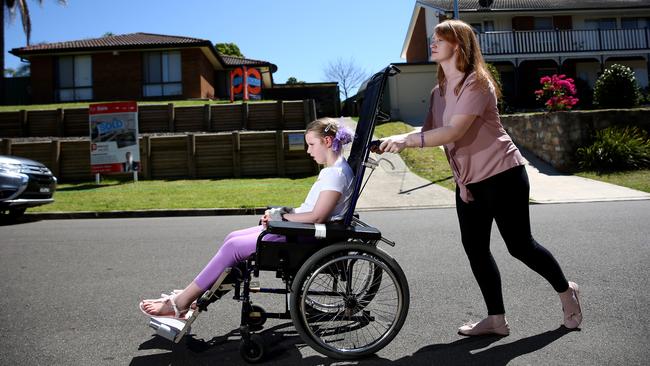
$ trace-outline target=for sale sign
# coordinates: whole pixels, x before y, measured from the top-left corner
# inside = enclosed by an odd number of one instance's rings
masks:
[[[90,153],[91,159],[91,170],[93,174],[99,173],[104,174],[139,171],[140,165],[140,153],[138,139],[137,108],[137,102],[116,102],[112,103],[91,104],[89,108],[89,114],[91,149]]]

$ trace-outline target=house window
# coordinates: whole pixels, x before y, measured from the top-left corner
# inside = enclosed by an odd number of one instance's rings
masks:
[[[585,23],[588,29],[602,29],[600,30],[609,29],[616,29],[617,25],[617,23],[616,18],[599,18],[597,19],[587,19],[586,18]]]
[[[144,66],[144,75],[143,94],[145,97],[182,95],[181,62],[181,54],[177,51],[172,52],[149,52],[145,53],[143,62]]]
[[[93,98],[92,87],[92,59],[90,55],[84,55],[82,56],[61,56],[57,58],[56,65],[56,84],[55,97],[57,101],[69,101],[90,100]]]
[[[554,29],[553,24],[553,18],[551,17],[535,17],[534,20],[534,30],[552,30]]]
[[[495,31],[494,30],[494,21],[488,20],[490,21],[484,21],[481,23],[471,23],[470,25],[474,30],[474,31],[478,33]]]
[[[639,29],[647,27],[650,25],[649,18],[635,17],[623,17],[625,18],[621,18],[621,28],[626,29]]]

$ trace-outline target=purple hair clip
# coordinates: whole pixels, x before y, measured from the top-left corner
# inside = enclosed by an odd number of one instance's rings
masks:
[[[354,136],[354,131],[340,122],[337,123],[338,128],[337,132],[332,142],[332,150],[337,153],[339,153],[344,145],[350,143]]]

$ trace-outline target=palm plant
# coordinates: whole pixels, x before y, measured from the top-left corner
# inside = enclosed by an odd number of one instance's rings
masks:
[[[5,11],[7,9],[12,19],[15,15],[17,10],[20,13],[23,29],[26,36],[26,44],[29,45],[31,36],[31,22],[28,4],[27,0],[2,0],[3,4],[0,14],[0,24],[2,25],[0,28],[0,70],[5,70],[5,41],[4,26],[5,18],[4,20]],[[0,73],[0,103],[4,101],[4,73]],[[60,5],[67,5],[67,0],[56,0]],[[36,0],[41,6],[44,0]]]

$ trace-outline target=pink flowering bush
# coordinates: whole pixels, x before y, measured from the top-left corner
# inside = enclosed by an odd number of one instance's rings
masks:
[[[566,78],[565,74],[559,75],[555,75],[549,76],[545,76],[540,79],[540,84],[542,84],[542,89],[534,91],[537,99],[538,100],[546,100],[545,104],[548,111],[558,111],[569,110],[576,105],[579,99],[574,97],[577,91],[574,82],[573,78]]]

